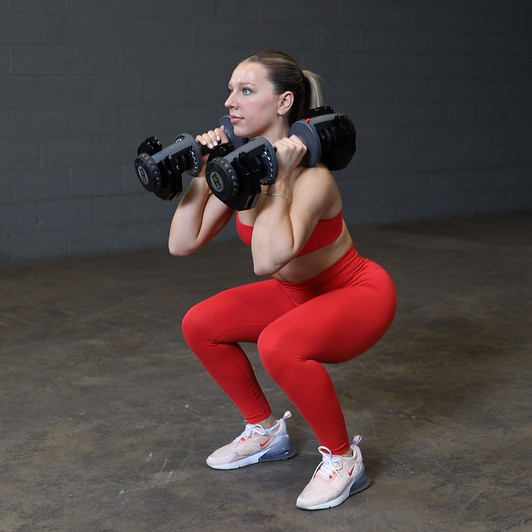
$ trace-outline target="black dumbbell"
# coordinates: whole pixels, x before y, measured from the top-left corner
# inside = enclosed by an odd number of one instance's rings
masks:
[[[278,165],[274,147],[264,137],[257,137],[223,157],[215,157],[209,160],[206,167],[206,179],[212,193],[234,210],[246,210],[254,207],[261,192],[261,185],[271,185],[277,177]],[[356,150],[356,133],[353,123],[346,115],[336,113],[328,106],[312,110],[307,119],[298,121],[291,126],[287,136],[297,135],[306,147],[307,151],[301,163],[303,167],[311,167],[322,161],[330,170],[339,170],[345,168],[352,158]]]
[[[187,133],[179,134],[174,143],[163,149],[159,140],[155,137],[149,137],[137,148],[137,157],[134,162],[135,171],[140,182],[145,189],[156,194],[160,199],[171,200],[182,192],[182,174],[187,172],[194,176],[198,175],[202,167],[202,156],[210,151],[206,147],[198,145],[193,137]],[[223,125],[230,142],[223,147],[224,154],[243,145],[248,140],[235,136],[230,117],[226,115],[219,120],[219,127]]]
[[[277,176],[278,166],[275,150],[268,140],[262,137],[255,137],[243,146],[222,157],[215,157],[208,161],[206,167],[206,177],[208,185],[214,195],[234,210],[246,210],[252,208],[256,203],[261,191],[261,184],[268,184],[273,182]]]
[[[356,132],[353,122],[344,114],[329,112],[325,114],[319,114],[321,109],[317,108],[315,116],[294,123],[288,133],[288,137],[294,135],[300,138],[307,148],[307,151],[301,162],[302,167],[313,167],[320,161],[332,171],[344,169],[350,162],[356,151]],[[322,109],[331,109],[329,106]]]

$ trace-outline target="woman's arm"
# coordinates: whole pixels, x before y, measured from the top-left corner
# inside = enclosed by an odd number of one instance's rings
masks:
[[[202,247],[221,231],[233,214],[233,210],[215,197],[210,190],[206,181],[204,172],[207,156],[204,156],[202,173],[192,179],[174,214],[170,228],[168,244],[171,255],[182,256],[190,255]],[[217,129],[196,137],[197,142],[210,147],[220,142],[229,142],[223,128]]]
[[[255,221],[252,242],[252,251],[255,274],[262,276],[273,275],[298,255],[312,233],[319,220],[326,217],[339,199],[334,179],[328,169],[321,165],[311,168],[296,168],[305,153],[305,148],[296,136],[275,143],[279,165],[279,171],[276,181],[268,190],[261,204]]]

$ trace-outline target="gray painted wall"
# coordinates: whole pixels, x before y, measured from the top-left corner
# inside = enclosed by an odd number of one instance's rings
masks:
[[[143,191],[134,174],[132,164],[138,143],[148,135],[157,135],[166,146],[181,132],[197,133],[213,126],[222,114],[228,77],[241,56],[258,49],[277,48],[292,54],[302,66],[323,75],[326,102],[353,118],[358,131],[358,152],[349,168],[336,174],[345,199],[345,217],[349,224],[373,224],[447,216],[529,209],[532,205],[532,67],[532,3],[528,0],[297,0],[215,1],[150,0],[0,0],[0,262],[18,261],[115,252],[165,246],[173,205]],[[235,238],[231,227],[218,238]]]

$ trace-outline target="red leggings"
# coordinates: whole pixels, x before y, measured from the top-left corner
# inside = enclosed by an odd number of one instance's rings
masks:
[[[258,423],[271,415],[271,409],[259,385],[247,356],[240,346],[240,342],[257,343],[259,355],[266,371],[286,394],[317,436],[320,445],[327,446],[335,455],[349,451],[349,442],[344,417],[330,377],[322,364],[345,362],[368,350],[381,338],[392,323],[396,307],[395,288],[389,275],[379,265],[360,257],[352,247],[349,252],[333,266],[309,281],[299,284],[284,283],[271,279],[227,290],[196,305],[186,315],[182,323],[185,340],[203,365],[234,403],[248,423]]]

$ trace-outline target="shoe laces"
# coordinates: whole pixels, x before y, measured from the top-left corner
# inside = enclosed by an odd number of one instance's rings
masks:
[[[255,425],[247,424],[245,429],[241,435],[237,439],[237,441],[243,441],[250,438],[255,434],[263,436],[267,434],[266,429],[262,425],[258,424]]]
[[[271,434],[271,429],[265,429],[262,425],[258,424],[247,424],[245,429],[242,433],[236,440],[238,442],[243,441],[250,438],[255,434],[263,436]],[[287,419],[292,416],[291,411],[286,411],[281,420],[278,420],[276,432],[277,433],[281,430],[283,422]]]
[[[333,455],[331,451],[327,447],[321,446],[318,449],[322,456],[322,461],[317,467],[315,471],[313,476],[319,475],[327,479],[331,479],[336,473],[336,472],[341,470],[343,466],[343,463],[340,457]]]

